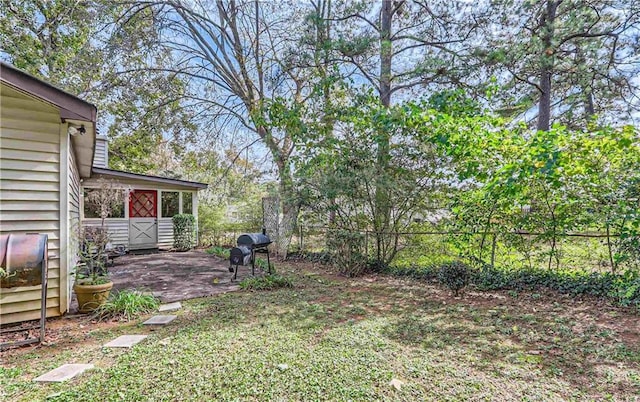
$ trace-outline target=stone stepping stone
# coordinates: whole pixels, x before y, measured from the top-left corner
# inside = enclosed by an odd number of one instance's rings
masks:
[[[123,335],[107,343],[102,347],[119,348],[129,348],[135,345],[145,339],[148,335]]]
[[[87,370],[93,369],[94,365],[92,364],[65,364],[34,379],[35,382],[62,382],[72,378],[78,375]]]
[[[178,301],[178,302],[169,303],[160,305],[159,309],[157,310],[160,312],[168,311],[177,310],[182,308],[181,302]]]
[[[168,324],[172,321],[178,317],[174,315],[158,315],[152,317],[143,323],[143,325],[164,325]]]

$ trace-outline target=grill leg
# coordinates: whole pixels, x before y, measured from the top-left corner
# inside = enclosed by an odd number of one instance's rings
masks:
[[[270,258],[268,248],[266,251],[267,256],[268,268],[268,273],[270,274],[272,273],[271,270]]]
[[[254,249],[251,250],[252,255],[251,259],[252,267],[252,276],[255,276],[255,259],[256,253]]]
[[[41,294],[41,308],[40,327],[38,343],[39,341],[41,343],[45,341],[45,337],[46,329],[45,331],[46,323],[46,304],[48,283],[47,282],[47,273],[46,258],[42,271],[42,282],[41,287],[42,285]]]

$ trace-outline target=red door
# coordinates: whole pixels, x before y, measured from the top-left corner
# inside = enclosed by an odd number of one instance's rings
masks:
[[[157,215],[157,191],[153,190],[134,190],[130,192],[129,215],[130,218],[155,218]]]
[[[158,235],[157,224],[157,191],[153,190],[134,190],[130,192],[129,205],[129,250],[157,248]]]

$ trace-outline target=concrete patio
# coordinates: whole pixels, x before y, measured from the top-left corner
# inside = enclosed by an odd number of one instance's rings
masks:
[[[157,297],[164,303],[209,296],[239,290],[238,282],[251,275],[251,267],[240,267],[236,281],[231,282],[232,274],[228,269],[229,265],[228,260],[209,254],[202,250],[195,250],[187,252],[159,252],[142,255],[126,255],[115,259],[114,264],[108,267],[109,277],[114,283],[113,290],[136,289],[153,293]],[[70,312],[77,312],[77,301],[74,294]],[[256,275],[260,275],[263,271],[256,267]]]
[[[209,296],[239,289],[238,282],[251,274],[251,267],[240,267],[237,280],[232,283],[231,279],[233,274],[228,270],[229,265],[228,260],[207,253],[201,250],[185,252],[161,252],[143,255],[127,255],[116,259],[113,266],[108,267],[110,277],[114,284],[114,290],[119,290],[132,288],[141,289],[152,292],[164,303]],[[256,275],[262,271],[256,268]]]

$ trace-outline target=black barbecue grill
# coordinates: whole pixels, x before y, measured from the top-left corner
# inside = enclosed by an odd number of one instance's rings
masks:
[[[249,233],[240,235],[237,240],[237,247],[232,248],[230,252],[230,262],[229,271],[234,273],[232,280],[237,278],[238,265],[246,266],[251,264],[252,270],[252,275],[255,275],[255,255],[258,253],[262,253],[267,255],[268,272],[271,273],[271,267],[268,247],[272,242],[266,234],[266,230],[263,228],[262,233]]]

